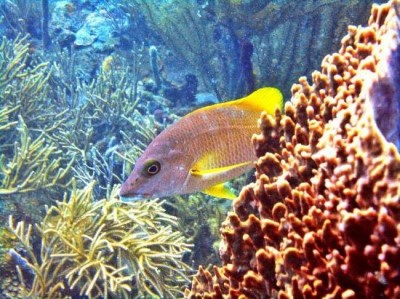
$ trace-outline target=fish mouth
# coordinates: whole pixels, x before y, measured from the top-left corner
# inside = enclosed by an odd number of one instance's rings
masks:
[[[127,192],[125,193],[120,191],[119,195],[122,201],[125,202],[137,201],[139,200],[148,199],[150,196],[151,195],[147,193],[143,193]]]
[[[121,185],[121,187],[119,191],[119,195],[122,200],[124,201],[133,200],[137,200],[141,198],[139,197],[143,197],[142,195],[136,192],[134,192],[133,184],[128,184],[130,183],[126,182],[125,183]]]
[[[148,197],[142,194],[128,194],[126,195],[120,195],[121,200],[124,202],[129,202],[141,200],[148,198]]]
[[[146,192],[148,193],[142,192],[137,192],[137,187],[132,184],[127,183],[126,181],[121,187],[119,193],[121,200],[125,202],[134,201],[151,198],[153,194]]]

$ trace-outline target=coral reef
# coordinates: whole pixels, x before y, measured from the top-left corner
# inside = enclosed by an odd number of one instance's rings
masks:
[[[41,17],[41,1],[15,0],[5,0],[0,2],[0,13],[2,17],[1,19],[5,24],[4,33],[2,34],[14,39],[21,33],[28,34],[37,38],[41,37],[40,33],[41,23],[40,25]]]
[[[54,59],[53,63],[45,60],[28,41],[29,37],[20,35],[14,40],[3,38],[0,48],[0,218],[2,230],[9,215],[14,215],[10,222],[11,228],[21,242],[4,254],[9,261],[3,268],[7,272],[0,286],[0,297],[64,298],[81,294],[92,298],[101,297],[151,297],[174,298],[180,295],[183,287],[187,282],[188,266],[180,260],[189,248],[177,226],[175,218],[164,213],[163,203],[151,202],[128,205],[120,202],[114,185],[122,180],[143,148],[165,124],[157,122],[152,114],[154,107],[168,111],[162,99],[149,93],[143,96],[143,88],[138,84],[140,59],[128,61],[120,56],[110,55],[103,59],[95,78],[89,82],[79,79],[74,53],[49,50],[45,59]],[[73,189],[70,199],[51,207],[43,218],[45,207],[61,196],[68,189]],[[0,248],[7,240],[0,238]],[[77,189],[89,185],[83,192]],[[96,202],[94,198],[108,198]],[[93,179],[98,182],[97,187],[92,183]]]
[[[177,217],[179,225],[179,229],[185,237],[186,241],[194,245],[191,251],[185,258],[191,266],[195,270],[200,264],[206,266],[215,264],[220,261],[218,253],[219,228],[224,220],[227,212],[231,208],[230,201],[213,198],[201,193],[197,193],[186,196],[177,196],[169,198],[165,203],[165,208],[168,213]]]
[[[131,69],[127,67],[118,58],[106,57],[102,64],[102,69],[96,79],[90,84],[81,84],[76,92],[66,99],[67,103],[70,98],[74,99],[64,105],[72,107],[67,115],[68,119],[58,131],[58,135],[52,134],[51,139],[59,145],[71,155],[75,155],[77,160],[72,169],[75,176],[88,185],[93,179],[99,183],[97,196],[102,197],[109,195],[112,186],[116,183],[121,183],[123,179],[129,172],[131,166],[140,153],[163,125],[157,124],[153,117],[149,116],[152,110],[149,106],[153,104],[163,108],[164,104],[150,97],[149,101],[144,101],[141,93],[134,88],[137,78],[130,76]]]
[[[193,280],[191,290],[186,290],[186,298],[398,298],[400,294],[400,245],[399,240],[400,202],[400,156],[395,146],[387,141],[374,120],[374,97],[380,97],[379,88],[383,79],[390,92],[385,96],[399,99],[397,79],[388,80],[394,69],[398,69],[399,35],[399,1],[392,1],[387,4],[373,6],[368,28],[349,26],[349,33],[344,37],[340,51],[323,59],[321,72],[314,72],[311,86],[304,77],[292,87],[293,98],[286,104],[284,116],[277,112],[275,119],[263,113],[260,122],[261,133],[253,138],[258,158],[256,169],[257,182],[246,186],[234,203],[234,211],[229,214],[221,230],[223,241],[220,251],[224,266],[214,268],[214,276],[201,268]]]
[[[15,193],[21,193],[34,191],[39,189],[52,187],[58,185],[64,187],[68,186],[70,181],[66,178],[74,161],[73,158],[65,168],[61,168],[62,162],[62,157],[55,157],[57,154],[57,148],[51,144],[47,144],[43,133],[33,141],[30,137],[28,129],[21,116],[20,117],[17,129],[20,135],[20,142],[14,143],[14,151],[13,158],[7,161],[4,154],[0,155],[0,176],[1,180],[0,187],[0,195],[7,195]]]
[[[65,119],[63,111],[56,107],[55,103],[48,100],[48,90],[47,85],[51,72],[46,63],[36,63],[29,53],[29,45],[26,41],[28,36],[23,37],[19,36],[13,43],[4,37],[0,46],[0,101],[2,106],[0,112],[0,144],[1,153],[0,158],[0,196],[16,193],[27,192],[58,185],[65,186],[69,184],[67,176],[74,159],[72,158],[64,165],[65,159],[59,155],[60,151],[58,147],[46,139],[44,135],[49,134],[58,128]]]
[[[14,234],[6,227],[0,227],[0,271],[2,274],[2,278],[0,282],[0,298],[12,298],[18,299],[23,298],[23,287],[21,283],[18,279],[17,272],[14,264],[11,257],[10,252],[14,247],[18,245],[18,241]]]
[[[187,282],[188,266],[181,261],[183,254],[190,249],[181,234],[173,230],[176,226],[176,218],[165,213],[160,202],[153,201],[124,204],[118,198],[118,185],[113,188],[110,198],[93,202],[93,182],[81,191],[74,187],[69,199],[66,195],[64,200],[49,208],[46,216],[40,224],[27,226],[23,221],[16,223],[10,215],[10,228],[22,244],[26,254],[13,253],[20,278],[25,288],[25,296],[37,298],[63,298],[79,293],[90,298],[129,298],[149,295],[154,297],[173,298],[181,294],[180,290]],[[35,243],[36,238],[41,239],[40,254],[36,254]]]
[[[51,71],[48,66],[48,63],[38,63],[34,61],[30,51],[32,50],[30,45],[27,41],[29,35],[23,36],[19,35],[14,41],[9,40],[3,36],[0,48],[0,81],[1,101],[2,105],[12,107],[19,107],[13,113],[13,120],[17,119],[17,115],[21,115],[28,124],[36,125],[36,128],[41,125],[43,129],[48,129],[43,120],[50,115],[44,113],[45,108],[51,108],[51,104],[47,100],[47,91],[44,87],[47,83],[49,79]],[[58,118],[54,116],[54,123],[58,123]]]
[[[25,36],[22,27],[20,36],[12,32],[13,40],[3,36],[0,48],[0,230],[4,229],[8,216],[12,215],[10,227],[21,242],[8,247],[6,238],[0,238],[0,270],[6,271],[0,284],[0,297],[62,298],[73,297],[106,297],[175,298],[182,295],[181,290],[187,285],[189,269],[181,260],[196,264],[192,257],[208,263],[216,256],[213,239],[208,239],[210,227],[217,230],[223,217],[220,212],[214,217],[207,217],[215,209],[193,210],[206,223],[193,227],[196,239],[181,233],[187,226],[165,213],[162,206],[168,208],[165,203],[152,202],[127,205],[118,201],[113,186],[127,175],[137,156],[155,134],[177,118],[169,109],[167,100],[146,89],[145,82],[138,80],[144,76],[147,48],[135,43],[130,53],[92,53],[88,47],[96,47],[95,42],[90,46],[74,49],[71,45],[76,37],[65,30],[65,41],[55,31],[55,22],[61,22],[52,15],[49,32],[52,43],[44,52],[37,40],[41,35]],[[72,23],[78,19],[74,10],[82,9],[64,1],[50,3],[50,14],[55,9]],[[185,244],[195,242],[202,245],[193,257]],[[113,26],[109,10],[100,12],[109,22],[101,28]],[[63,192],[72,192],[70,197],[54,206],[54,199],[61,198]],[[207,256],[208,248],[215,252],[211,258]],[[84,54],[90,56],[87,61],[80,60]],[[76,23],[75,33],[83,26]],[[158,110],[163,116],[155,117]],[[97,198],[107,198],[96,203]],[[199,199],[196,206],[203,204]]]
[[[153,117],[148,117],[156,107],[168,111],[162,101],[147,94],[149,101],[140,101],[143,97],[138,87],[137,71],[134,62],[128,66],[122,58],[110,56],[104,59],[98,75],[90,84],[80,81],[76,82],[76,70],[71,66],[74,62],[73,54],[67,59],[62,57],[66,53],[57,53],[56,62],[51,67],[38,56],[31,52],[31,46],[28,42],[28,36],[19,36],[14,42],[4,37],[0,46],[0,101],[2,106],[0,112],[0,130],[7,133],[0,135],[1,147],[0,183],[1,195],[25,192],[56,186],[68,186],[71,172],[86,185],[93,180],[98,181],[98,196],[103,197],[109,194],[113,184],[120,183],[143,148],[165,124],[158,124]],[[139,127],[139,123],[147,125]],[[65,66],[70,61],[70,66]]]
[[[280,1],[234,1],[226,0],[199,2],[178,1],[158,3],[152,1],[136,0],[134,1],[123,1],[123,6],[130,8],[132,18],[143,13],[150,27],[159,34],[166,46],[193,68],[201,81],[209,91],[213,91],[219,99],[239,97],[250,91],[256,82],[252,76],[256,75],[258,84],[276,86],[285,91],[290,90],[290,83],[318,68],[318,63],[323,56],[337,48],[349,23],[367,23],[368,8],[373,1],[354,0],[350,1],[325,0],[316,2],[310,1],[296,2],[288,0]]]

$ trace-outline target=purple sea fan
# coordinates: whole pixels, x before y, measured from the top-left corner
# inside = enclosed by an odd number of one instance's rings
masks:
[[[399,2],[393,2],[394,10],[397,17],[397,21],[381,27],[378,33],[385,37],[380,40],[382,47],[375,49],[369,60],[365,62],[363,67],[367,70],[364,74],[365,85],[366,97],[372,107],[374,118],[378,127],[385,138],[400,148],[400,63],[399,34],[400,30],[399,9]],[[375,43],[378,34],[372,30],[361,37]],[[380,15],[376,18],[384,19],[387,15]]]

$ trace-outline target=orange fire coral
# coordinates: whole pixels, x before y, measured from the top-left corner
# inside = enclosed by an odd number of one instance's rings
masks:
[[[388,113],[377,112],[379,99],[394,101],[399,99],[399,85],[392,77],[399,65],[398,54],[399,3],[395,1],[373,8],[368,28],[349,27],[349,33],[343,40],[339,53],[327,56],[322,63],[322,71],[312,73],[313,84],[309,85],[304,77],[300,79],[300,84],[292,86],[292,101],[286,104],[285,115],[277,114],[275,119],[265,114],[261,115],[260,126],[262,133],[253,139],[259,159],[256,164],[256,183],[246,186],[234,204],[234,212],[230,213],[221,230],[223,241],[220,251],[224,266],[214,269],[214,276],[201,268],[193,280],[191,290],[186,290],[186,298],[400,298],[400,157],[395,146],[385,139],[385,129],[377,129]]]

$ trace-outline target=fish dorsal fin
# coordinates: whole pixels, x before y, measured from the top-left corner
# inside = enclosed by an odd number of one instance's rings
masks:
[[[228,199],[232,200],[236,198],[236,196],[224,183],[220,183],[220,184],[215,185],[208,188],[202,191],[204,193],[215,197]]]
[[[270,87],[265,87],[257,90],[245,97],[240,99],[234,100],[213,105],[198,109],[193,112],[204,111],[221,107],[227,107],[232,106],[240,109],[254,111],[258,112],[265,111],[273,116],[277,107],[282,111],[283,105],[283,96],[280,91],[276,88]]]
[[[275,88],[269,87],[265,87],[255,91],[246,97],[243,98],[236,101],[234,101],[240,108],[253,111],[265,111],[269,114],[274,115],[277,108],[282,112],[283,104],[283,96],[279,90]]]

